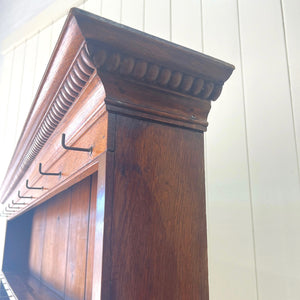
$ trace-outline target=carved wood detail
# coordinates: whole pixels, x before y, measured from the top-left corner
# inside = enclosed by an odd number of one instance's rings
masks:
[[[184,299],[208,299],[208,280],[205,203],[204,154],[204,133],[207,127],[207,117],[211,107],[211,101],[217,99],[224,83],[232,73],[234,67],[218,60],[77,9],[72,8],[36,94],[32,107],[0,191],[0,200],[5,206],[4,213],[10,221],[5,250],[5,271],[13,276],[10,280],[22,297],[33,291],[46,298],[36,286],[23,288],[28,279],[24,272],[37,277],[48,299],[58,299],[50,293],[49,288],[60,297],[81,299],[85,296],[89,299]],[[62,239],[57,238],[57,231],[65,232]],[[64,133],[68,138],[68,147],[64,147]],[[91,146],[93,151],[77,151]]]
[[[58,90],[56,95],[45,116],[28,150],[23,157],[19,168],[15,175],[14,180],[16,184],[22,177],[32,162],[41,150],[62,119],[73,104],[91,76],[95,69],[94,65],[89,56],[86,43],[83,43],[81,49],[79,49],[77,57],[75,57],[73,64],[66,75],[65,79]],[[12,185],[10,190],[14,189],[16,185]]]
[[[18,185],[61,121],[76,101],[83,90],[91,86],[87,81],[95,80],[104,81],[104,87],[107,93],[106,104],[107,111],[129,115],[202,131],[206,130],[207,124],[207,118],[210,108],[210,101],[215,100],[219,97],[224,83],[228,78],[233,70],[233,66],[202,54],[162,40],[77,9],[72,9],[64,27],[63,32],[57,44],[35,99],[35,106],[28,119],[19,142],[6,178],[0,190],[2,204],[11,202],[16,189]],[[10,217],[15,212],[6,207],[4,214]],[[122,99],[122,90],[126,87],[127,99]],[[149,88],[147,97],[143,96],[145,86]],[[46,107],[41,108],[41,101],[46,102]]]
[[[106,71],[118,74],[129,79],[155,87],[165,89],[171,92],[181,93],[185,95],[190,95],[203,100],[216,100],[221,94],[223,83],[202,77],[199,77],[173,69],[163,65],[159,65],[153,61],[136,58],[127,53],[122,53],[105,45],[89,45],[89,51],[95,65],[99,70],[101,72]]]

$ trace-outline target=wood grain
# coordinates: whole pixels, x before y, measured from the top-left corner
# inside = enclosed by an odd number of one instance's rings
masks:
[[[24,209],[16,208],[11,221],[22,220],[27,211],[34,213],[29,263],[30,267],[28,271],[62,298],[76,300],[87,298],[108,300],[119,299],[195,299],[208,300],[208,282],[203,147],[203,133],[206,129],[210,103],[219,97],[223,85],[233,70],[233,66],[210,57],[76,9],[72,9],[50,60],[14,155],[9,171],[0,192],[1,202],[7,205],[20,194],[27,196]],[[92,154],[64,149],[61,145],[62,132],[66,134],[68,146],[86,148],[93,147]],[[61,172],[61,176],[52,176],[38,173],[38,167],[41,162],[43,172]],[[43,190],[29,190],[25,185],[26,179],[34,186],[42,186]],[[29,259],[23,256],[20,263],[27,264]],[[98,169],[98,175],[89,176]]]
[[[41,280],[48,286],[56,291],[62,296],[64,295],[65,285],[66,269],[68,245],[69,225],[71,198],[71,191],[68,190],[63,193],[58,195],[49,203],[46,213],[46,223],[44,241],[36,241],[43,244],[43,251],[41,275]]]
[[[46,205],[42,205],[40,208],[34,211],[33,215],[30,246],[29,253],[29,269],[32,275],[38,279],[40,279],[41,273],[42,262],[43,252],[44,241],[46,221],[45,217],[46,211]]]
[[[67,263],[66,270],[65,297],[67,299],[83,299],[85,291],[86,266],[87,256],[88,226],[90,198],[90,190],[91,186],[90,177],[89,177],[72,187],[72,198],[70,214],[70,221],[68,239]]]
[[[111,240],[111,285],[110,296],[103,299],[208,299],[205,202],[203,156],[198,149],[203,148],[203,137],[201,133],[118,116],[115,156],[115,172]]]

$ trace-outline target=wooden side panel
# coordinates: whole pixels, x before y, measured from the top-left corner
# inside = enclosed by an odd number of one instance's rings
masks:
[[[203,149],[203,137],[201,133],[125,117],[117,116],[117,130],[115,156],[115,172],[111,243],[112,266],[111,277],[111,294],[109,299],[175,299],[199,299],[208,300],[206,225],[203,154],[200,149]]]
[[[90,192],[90,177],[89,177],[72,187],[72,199],[70,215],[70,222],[68,244],[65,291],[65,299],[83,299],[85,292],[85,279],[86,271],[87,249],[88,231]]]
[[[45,230],[45,225],[46,221],[45,217],[46,209],[46,205],[42,205],[39,209],[37,209],[33,215],[32,226],[32,230],[29,255],[29,269],[33,276],[37,278],[38,279],[40,279],[43,253],[44,238]]]
[[[42,268],[41,273],[41,278],[45,284],[54,289],[61,295],[64,295],[65,284],[67,253],[68,245],[69,223],[71,199],[71,191],[67,190],[57,196],[49,202],[46,213],[46,224],[43,248]]]

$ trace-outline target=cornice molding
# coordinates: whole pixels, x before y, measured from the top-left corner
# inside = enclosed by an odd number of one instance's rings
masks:
[[[31,164],[42,149],[65,115],[76,100],[78,96],[89,80],[95,69],[95,67],[88,53],[87,47],[86,43],[83,43],[79,50],[77,55],[74,60],[58,90],[51,104],[49,105],[48,110],[39,126],[33,139],[26,152],[24,152],[17,170],[14,175],[14,179],[9,188],[6,187],[6,194],[8,194],[14,189],[16,185],[23,176]]]
[[[90,78],[95,68],[88,54],[86,44],[83,44],[82,47],[74,61],[74,62],[57,92],[57,94],[42,122],[27,153],[25,155],[20,168],[20,172],[27,168],[40,151],[69,109],[73,105],[79,94]]]
[[[201,131],[205,131],[207,126],[207,116],[211,107],[210,102],[217,99],[221,93],[224,82],[228,79],[235,67],[231,65],[210,57],[102,18],[78,9],[72,9],[66,21],[59,39],[38,90],[32,107],[0,191],[1,204],[11,200],[16,191],[17,186],[23,178],[30,170],[36,157],[48,150],[45,145],[58,126],[63,127],[63,119],[71,107],[80,107],[74,105],[83,93],[89,98],[89,90],[98,89],[99,93],[86,107],[89,114],[101,104],[106,111],[125,114],[140,118],[146,118],[151,120]],[[106,108],[103,102],[105,97]]]
[[[194,76],[193,74],[170,68],[162,64],[158,64],[154,61],[144,59],[140,59],[131,55],[131,53],[123,53],[104,44],[102,45],[97,45],[89,44],[89,51],[94,63],[95,67],[99,69],[100,73],[105,71],[118,74],[123,78],[127,78],[135,81],[139,83],[144,83],[153,87],[166,90],[170,92],[174,92],[182,94],[185,96],[190,96],[205,100],[215,101],[220,96],[223,86],[223,82],[208,79],[204,76]]]

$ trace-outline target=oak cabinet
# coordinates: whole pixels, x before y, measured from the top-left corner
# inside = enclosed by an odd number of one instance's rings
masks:
[[[219,97],[223,85],[234,69],[229,64],[76,9],[72,9],[50,60],[0,192],[2,201],[6,206],[3,212],[9,219],[7,230],[3,270],[17,297],[21,299],[179,299],[208,299],[208,286],[203,135],[207,127],[207,117],[212,101]]]

